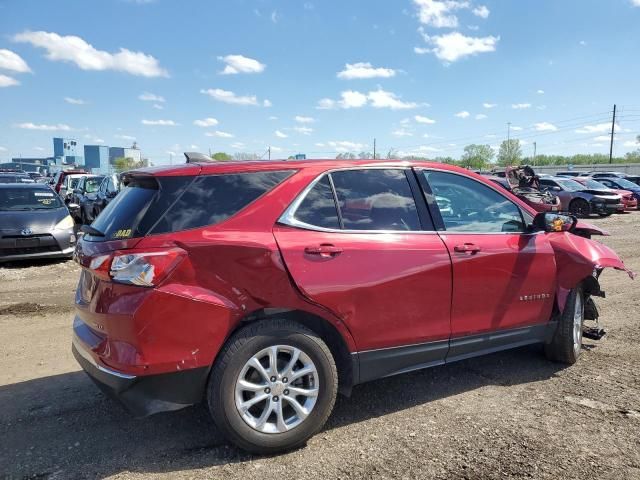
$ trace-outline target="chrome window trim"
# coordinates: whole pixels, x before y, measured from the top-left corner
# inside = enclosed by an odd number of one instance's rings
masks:
[[[358,166],[332,169],[322,172],[305,187],[278,219],[277,223],[306,230],[326,233],[349,234],[386,234],[455,235],[535,235],[546,232],[541,231],[529,232],[506,232],[450,231],[445,229],[441,231],[431,230],[366,230],[332,229],[309,224],[296,219],[295,213],[302,202],[319,181],[326,175],[336,172],[344,171],[378,169],[388,170],[392,169],[405,171],[409,169],[413,171],[435,171],[457,175],[477,182],[488,187],[503,197],[512,204],[520,211],[524,222],[526,213],[518,205],[504,195],[497,187],[488,183],[480,182],[476,179],[462,173],[440,168],[407,165],[401,166],[379,166]]]

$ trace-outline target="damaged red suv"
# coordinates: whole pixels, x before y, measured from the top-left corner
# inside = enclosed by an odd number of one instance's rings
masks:
[[[99,387],[139,415],[178,409],[206,400],[216,425],[232,442],[252,452],[269,453],[297,447],[322,428],[332,410],[338,392],[348,394],[354,385],[384,377],[533,343],[544,343],[549,359],[573,364],[580,355],[584,320],[598,318],[592,296],[603,296],[597,278],[604,267],[626,270],[614,251],[584,237],[598,230],[563,215],[536,212],[518,198],[476,174],[453,166],[420,162],[318,160],[304,161],[197,163],[129,172],[124,179],[125,187],[86,231],[75,252],[82,271],[76,295],[73,352],[79,363]]]

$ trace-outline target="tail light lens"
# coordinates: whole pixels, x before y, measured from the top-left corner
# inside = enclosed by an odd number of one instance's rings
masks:
[[[93,258],[90,263],[90,269],[100,278],[120,283],[148,287],[156,286],[181,262],[186,255],[185,251],[179,248],[173,248],[168,250],[117,252],[111,255],[104,255]]]

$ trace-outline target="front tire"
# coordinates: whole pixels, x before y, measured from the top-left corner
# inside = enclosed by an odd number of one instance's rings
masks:
[[[584,295],[582,287],[578,286],[571,291],[568,296],[563,313],[559,317],[558,324],[551,342],[545,345],[545,353],[548,359],[559,363],[572,364],[576,363],[581,353],[582,345],[582,332],[584,321]]]
[[[569,212],[577,217],[589,217],[591,211],[589,203],[585,199],[578,198],[570,202],[569,208]]]
[[[207,388],[207,399],[211,415],[216,425],[227,438],[242,449],[259,454],[271,454],[296,448],[305,444],[307,440],[323,427],[334,406],[338,385],[338,376],[334,360],[329,349],[319,336],[300,324],[288,320],[276,319],[260,321],[244,327],[231,337],[219,355],[211,374]]]

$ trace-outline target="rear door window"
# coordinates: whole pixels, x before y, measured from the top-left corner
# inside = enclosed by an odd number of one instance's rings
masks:
[[[328,175],[324,175],[308,193],[295,211],[294,219],[308,225],[331,229],[341,229],[336,203]]]
[[[331,173],[332,178],[343,223],[343,228],[347,230],[384,230],[413,231],[422,230],[414,198],[404,169],[363,169],[339,171]]]

